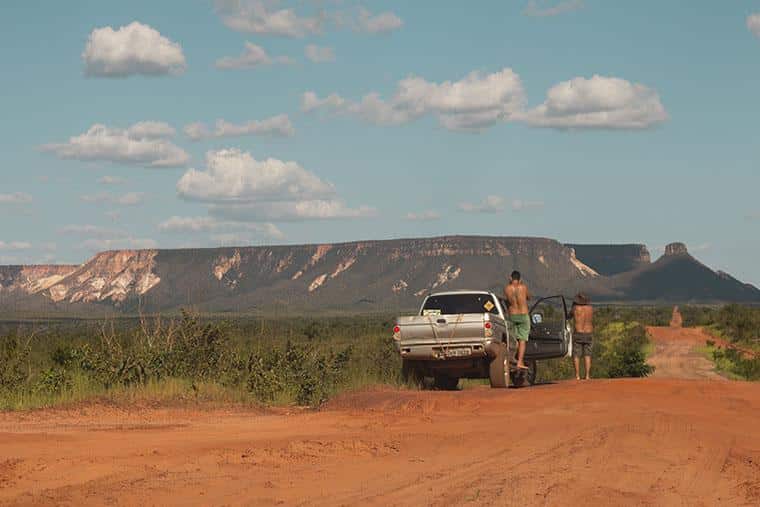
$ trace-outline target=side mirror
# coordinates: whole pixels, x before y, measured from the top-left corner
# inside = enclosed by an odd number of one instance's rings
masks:
[[[535,324],[541,324],[543,321],[543,315],[539,313],[536,313],[532,315],[532,323]]]

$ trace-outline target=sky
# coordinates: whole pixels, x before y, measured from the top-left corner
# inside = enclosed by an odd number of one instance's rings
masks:
[[[239,0],[10,2],[3,2],[0,11],[0,263],[81,263],[97,251],[120,248],[167,248],[309,243],[463,234],[548,237],[575,243],[646,243],[656,258],[668,242],[683,241],[702,262],[760,285],[760,127],[760,0],[710,1],[497,0],[416,2],[383,0]]]

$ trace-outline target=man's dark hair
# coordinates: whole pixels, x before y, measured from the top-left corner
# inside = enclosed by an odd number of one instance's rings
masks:
[[[512,272],[510,278],[515,281],[520,281],[521,279],[521,273],[518,271],[516,270]]]

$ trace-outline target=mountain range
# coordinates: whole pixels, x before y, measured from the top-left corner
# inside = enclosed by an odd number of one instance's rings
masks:
[[[289,314],[295,307],[300,312],[377,312],[414,309],[430,291],[472,288],[500,291],[510,271],[519,269],[535,295],[571,294],[582,289],[598,302],[683,303],[760,302],[760,290],[719,271],[714,271],[694,258],[681,242],[668,245],[663,256],[653,263],[645,245],[596,245],[564,244],[548,238],[452,236],[446,237],[355,242],[331,244],[163,250],[120,250],[99,253],[82,265],[0,266],[0,314],[7,316],[68,316],[170,312],[189,307],[204,312]]]

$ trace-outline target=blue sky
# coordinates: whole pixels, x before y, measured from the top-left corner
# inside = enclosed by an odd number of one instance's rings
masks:
[[[0,263],[81,262],[100,249],[326,242],[453,234],[550,236],[564,242],[643,242],[657,255],[668,241],[683,241],[705,263],[760,285],[760,238],[758,92],[760,88],[760,0],[733,1],[605,2],[600,0],[451,2],[198,0],[194,1],[50,2],[43,8],[27,2],[4,2],[1,8],[0,55],[4,64],[0,97]]]

